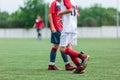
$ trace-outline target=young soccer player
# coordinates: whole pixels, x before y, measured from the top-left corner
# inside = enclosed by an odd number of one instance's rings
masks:
[[[42,37],[41,30],[44,26],[44,22],[42,18],[38,15],[37,16],[37,17],[35,21],[35,25],[34,23],[33,28],[36,28],[37,32],[38,39],[40,39],[41,41]]]
[[[62,14],[63,27],[62,34],[61,32],[60,46],[60,50],[63,54],[64,53],[68,54],[71,58],[71,59],[74,63],[76,66],[77,67],[73,73],[78,74],[84,73],[83,72],[87,65],[88,64],[89,56],[86,55],[82,52],[80,52],[80,53],[72,49],[72,45],[76,45],[77,43],[77,39],[76,41],[77,35],[77,12],[76,7],[77,9],[75,2],[75,0],[63,0],[62,4],[61,5],[61,9],[62,9],[58,14],[58,16],[61,16]],[[80,58],[81,62],[79,60]]]
[[[59,68],[55,66],[56,53],[58,49],[60,41],[61,32],[63,28],[62,26],[62,22],[61,19],[62,21],[62,16],[60,16],[58,17],[57,15],[60,10],[61,10],[61,5],[60,7],[61,3],[62,0],[55,0],[51,3],[48,16],[50,24],[51,28],[50,26],[51,32],[51,42],[53,45],[53,46],[50,53],[50,61],[48,66],[48,70],[59,70]],[[70,63],[69,63],[67,55],[63,53],[61,53],[61,55],[65,64],[65,69],[68,70],[72,70],[76,68],[76,67],[70,65]]]

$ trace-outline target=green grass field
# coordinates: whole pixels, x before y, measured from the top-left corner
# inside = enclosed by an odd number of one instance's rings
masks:
[[[50,40],[46,39],[44,39],[41,41],[40,41],[36,39],[0,39],[0,80],[119,80],[120,76],[120,39],[79,39],[78,41],[78,45],[73,48],[78,51],[83,51],[87,54],[91,56],[91,58],[88,66],[86,69],[86,70],[85,74],[72,74],[72,71],[65,71],[64,68],[64,64],[61,58],[59,51],[58,52],[57,58],[56,61],[56,65],[63,69],[60,71],[48,71],[47,69],[49,61],[49,52],[52,45],[50,44]]]

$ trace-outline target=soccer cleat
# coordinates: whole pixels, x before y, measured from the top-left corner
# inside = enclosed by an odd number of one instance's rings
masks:
[[[74,69],[76,69],[76,67],[71,65],[69,64],[71,63],[69,63],[65,65],[65,70],[70,71]]]
[[[83,66],[83,70],[86,68],[90,58],[90,56],[86,55],[85,59],[82,59],[81,65]]]
[[[62,70],[54,65],[49,65],[48,68],[48,70]]]
[[[75,69],[73,72],[73,74],[82,74],[86,72],[82,69],[81,70]]]

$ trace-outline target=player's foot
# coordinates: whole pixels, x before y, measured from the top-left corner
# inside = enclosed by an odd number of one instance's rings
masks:
[[[81,70],[75,69],[73,72],[73,74],[82,74],[86,72],[82,69]]]
[[[85,54],[86,57],[82,60],[81,65],[83,66],[83,70],[86,68],[90,58],[90,56],[86,55]]]
[[[71,63],[69,63],[65,65],[65,70],[72,71],[70,70],[76,69],[76,67],[71,65],[69,64]]]
[[[62,70],[54,65],[49,65],[48,68],[48,70]]]

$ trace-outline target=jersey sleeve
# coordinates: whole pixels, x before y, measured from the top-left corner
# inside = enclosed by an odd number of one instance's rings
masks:
[[[70,0],[63,0],[64,2],[64,4],[68,10],[69,9],[72,8],[72,4],[71,4]]]
[[[51,13],[55,13],[55,4],[56,6],[55,2],[53,2],[50,4],[49,13],[53,14]]]

